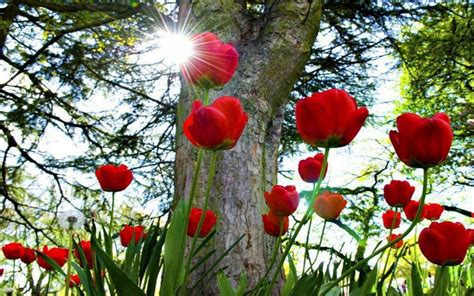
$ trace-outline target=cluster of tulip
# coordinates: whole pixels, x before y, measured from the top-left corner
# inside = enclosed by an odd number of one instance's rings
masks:
[[[53,266],[45,259],[46,257],[55,262],[59,267],[63,267],[69,259],[69,251],[67,248],[57,247],[50,248],[45,245],[42,250],[36,250],[23,246],[21,243],[13,242],[3,246],[2,249],[5,258],[12,260],[20,259],[24,263],[28,265],[35,261],[42,268],[49,271],[54,270]],[[112,192],[118,192],[124,190],[129,186],[133,179],[132,173],[124,164],[117,167],[109,164],[99,167],[96,171],[96,176],[103,191]],[[123,247],[128,247],[133,237],[136,245],[141,240],[147,238],[143,226],[133,226],[125,225],[119,233],[120,241]],[[73,251],[75,257],[78,261],[81,267],[85,265],[81,260],[80,252],[83,253],[87,262],[85,262],[89,268],[93,268],[93,252],[90,241],[82,240]],[[68,275],[66,281],[70,287],[80,284],[79,275]]]

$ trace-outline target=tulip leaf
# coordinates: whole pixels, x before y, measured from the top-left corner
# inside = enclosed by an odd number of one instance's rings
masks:
[[[226,275],[221,271],[219,271],[217,275],[217,283],[219,290],[221,296],[234,296],[236,295],[230,282]]]
[[[107,270],[110,277],[113,283],[118,296],[127,296],[134,295],[138,296],[145,295],[141,289],[127,276],[113,260],[108,254],[101,249],[96,240],[95,237],[92,237],[91,242],[96,253],[97,259],[104,265]]]
[[[154,247],[151,254],[150,260],[147,260],[148,265],[146,271],[148,279],[147,282],[147,296],[154,296],[155,292],[157,279],[162,265],[161,264],[162,247],[163,247],[167,233],[168,221],[164,227],[160,235],[160,239]]]
[[[411,267],[411,286],[412,294],[415,295],[423,295],[423,290],[422,288],[420,276],[418,271],[418,267],[413,263]]]
[[[238,296],[243,296],[247,287],[247,275],[244,271],[240,276],[238,285],[235,291],[235,295]]]
[[[93,283],[92,279],[90,276],[90,274],[87,274],[77,263],[73,262],[72,261],[72,266],[76,271],[80,279],[80,282],[82,286],[86,291],[87,295],[94,295],[93,289],[91,284]],[[79,289],[76,290],[80,291],[81,293],[83,292]]]
[[[376,282],[377,278],[377,274],[378,272],[376,267],[371,271],[369,273],[366,279],[360,288],[355,289],[351,292],[351,296],[359,296],[372,295],[372,290]]]
[[[178,289],[184,281],[184,268],[183,264],[185,243],[185,234],[187,225],[186,208],[186,204],[182,198],[178,203],[172,216],[169,228],[166,237],[164,245],[164,265],[163,278],[160,289],[160,295],[166,296],[171,295],[175,295]]]
[[[298,278],[295,265],[291,255],[289,253],[288,257],[289,269],[289,273],[285,283],[282,290],[282,296],[289,296]]]

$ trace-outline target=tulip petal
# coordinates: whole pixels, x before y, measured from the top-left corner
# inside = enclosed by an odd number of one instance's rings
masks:
[[[353,112],[347,123],[346,128],[344,131],[341,141],[340,145],[343,146],[348,144],[353,140],[360,130],[365,122],[365,121],[368,116],[368,112],[367,108],[363,107],[361,107]]]
[[[212,106],[221,112],[226,117],[229,129],[228,134],[226,140],[231,140],[235,144],[240,137],[244,129],[248,119],[247,115],[244,111],[242,106],[240,100],[234,97],[225,96],[217,99],[212,103]]]

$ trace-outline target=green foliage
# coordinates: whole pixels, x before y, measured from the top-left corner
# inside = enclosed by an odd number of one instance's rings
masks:
[[[182,198],[178,203],[173,214],[165,242],[164,251],[164,266],[163,277],[160,290],[160,295],[175,295],[178,290],[183,283],[184,279],[184,257],[183,259],[186,238],[184,235],[186,231],[187,224],[187,220],[185,216],[186,208],[186,203]],[[175,254],[181,254],[178,256]]]
[[[438,183],[447,180],[464,185],[473,186],[470,167],[473,155],[471,150],[472,145],[473,125],[471,121],[474,114],[474,91],[473,68],[474,58],[471,50],[474,39],[474,30],[472,26],[472,5],[452,4],[432,11],[423,16],[416,24],[404,27],[400,39],[396,44],[398,49],[397,54],[401,61],[400,66],[402,73],[400,84],[403,100],[397,104],[396,113],[407,112],[413,112],[429,117],[438,112],[445,112],[450,116],[455,134],[454,142],[447,165],[435,168]]]
[[[237,286],[235,290],[234,289],[230,281],[222,271],[221,271],[217,273],[217,283],[220,293],[221,296],[243,296],[247,287],[247,277],[245,273],[241,274],[238,285]]]
[[[415,295],[423,295],[423,291],[421,283],[421,279],[418,271],[418,267],[416,264],[412,264],[411,269],[411,290],[414,296]]]

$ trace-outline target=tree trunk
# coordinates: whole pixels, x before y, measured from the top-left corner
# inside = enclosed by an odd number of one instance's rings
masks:
[[[311,48],[318,32],[322,3],[304,0],[275,1],[264,15],[256,18],[237,2],[246,1],[210,0],[201,0],[194,3],[187,1],[180,2],[180,23],[182,28],[186,20],[186,28],[194,28],[198,24],[197,32],[212,31],[222,39],[235,45],[240,55],[237,72],[230,82],[221,90],[210,92],[210,101],[222,95],[235,96],[241,100],[249,117],[248,123],[236,147],[231,150],[219,152],[217,169],[210,201],[211,208],[218,214],[217,233],[212,243],[217,250],[216,258],[243,234],[244,238],[220,264],[220,268],[227,267],[224,272],[235,286],[242,272],[247,273],[249,289],[256,284],[268,266],[274,241],[264,233],[261,215],[267,211],[262,192],[270,190],[272,185],[276,184],[278,147],[279,147],[284,108],[293,86],[309,58]],[[190,189],[196,151],[182,133],[182,125],[189,112],[191,103],[196,97],[184,81],[178,107],[177,131],[176,178],[176,198],[188,197]],[[196,197],[196,206],[202,206],[210,152],[205,154],[198,188],[201,188]],[[216,282],[213,276],[208,276],[193,293],[201,295],[218,295]],[[202,269],[194,272],[192,282],[202,274]]]

